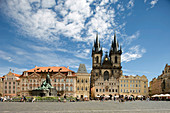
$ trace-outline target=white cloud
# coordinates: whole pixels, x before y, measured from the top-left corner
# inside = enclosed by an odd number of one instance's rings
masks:
[[[56,4],[55,0],[42,0],[42,8],[50,8],[56,5]]]
[[[125,36],[124,40],[124,44],[128,44],[127,45],[131,44],[131,42],[139,37],[140,33],[140,31],[138,31],[133,34],[134,35],[129,36]]]
[[[134,0],[130,0],[127,5],[127,8],[130,9],[134,7]]]
[[[146,50],[142,48],[141,50],[139,45],[136,46],[134,46],[130,48],[128,52],[124,53],[122,56],[122,62],[128,62],[132,60],[136,60],[137,58],[141,58],[144,53],[146,53]]]
[[[75,56],[79,58],[86,59],[90,59],[90,49],[85,49],[83,50],[78,50],[76,54],[75,52]]]
[[[8,73],[10,70],[11,68],[11,71],[17,74],[20,74],[21,75],[23,71],[29,70],[25,68],[21,68],[11,67],[0,67],[0,76],[2,76],[8,74]]]
[[[124,5],[118,4],[117,6],[117,10],[124,11],[125,11],[124,7],[122,6]]]
[[[12,56],[8,53],[1,50],[0,51],[0,59],[7,60],[5,61],[12,62],[13,60]]]
[[[144,3],[148,2],[146,1],[148,0],[144,0]]]
[[[149,3],[151,4],[151,8],[153,8],[158,1],[159,0],[153,0]]]

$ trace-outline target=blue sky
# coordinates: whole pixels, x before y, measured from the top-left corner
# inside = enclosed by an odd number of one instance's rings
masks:
[[[59,0],[0,0],[0,72],[0,76],[8,73],[9,69],[15,70],[15,73],[21,74],[24,71],[35,67],[35,65],[40,66],[69,66],[72,70],[76,72],[80,63],[85,63],[89,73],[92,65],[91,51],[96,34],[98,32],[100,41],[104,51],[109,51],[115,30],[116,32],[118,40],[123,50],[122,59],[123,75],[146,75],[150,81],[154,77],[160,75],[166,63],[170,63],[170,51],[169,53],[170,45],[170,14],[170,0],[65,0],[67,1]]]

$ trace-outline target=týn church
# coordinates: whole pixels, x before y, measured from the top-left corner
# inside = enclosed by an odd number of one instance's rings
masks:
[[[119,94],[119,77],[122,75],[121,56],[122,53],[121,46],[119,48],[119,44],[116,38],[116,32],[114,35],[114,39],[112,42],[109,53],[109,55],[107,51],[104,56],[103,58],[103,51],[101,47],[100,46],[100,42],[98,37],[98,33],[96,36],[96,40],[94,41],[94,45],[92,49],[92,63],[91,80],[91,86],[90,84],[91,89],[91,93],[90,93],[92,98],[103,96],[107,97],[112,97]]]

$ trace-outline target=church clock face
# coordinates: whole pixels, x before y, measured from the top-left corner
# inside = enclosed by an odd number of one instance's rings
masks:
[[[105,58],[105,61],[109,60],[107,59],[109,58]]]

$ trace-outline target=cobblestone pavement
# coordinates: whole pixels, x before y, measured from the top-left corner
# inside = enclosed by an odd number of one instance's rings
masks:
[[[37,102],[33,103],[29,102],[24,103],[18,102],[0,102],[0,112],[6,112],[4,113],[12,112],[16,113],[20,112],[25,113],[43,113],[41,112],[50,113],[93,113],[170,113],[170,101],[148,101],[150,102],[144,101],[137,101],[118,103],[120,102],[108,101],[103,102],[97,101],[91,101],[87,102],[65,102],[67,103],[59,102]]]

